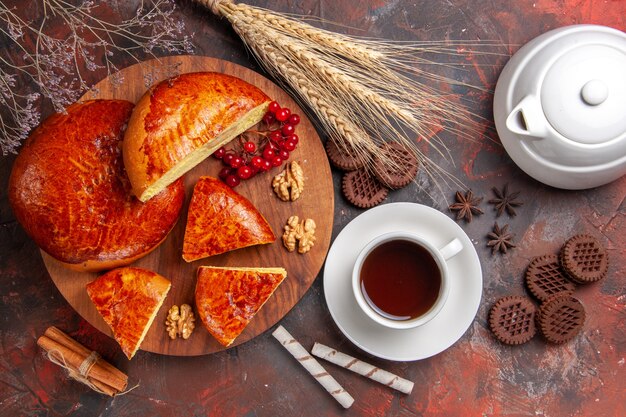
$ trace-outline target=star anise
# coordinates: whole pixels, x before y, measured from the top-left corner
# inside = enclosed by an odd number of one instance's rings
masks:
[[[513,242],[513,235],[508,232],[509,225],[507,224],[501,228],[495,221],[492,233],[491,231],[487,236],[489,239],[487,246],[492,247],[492,254],[495,254],[496,251],[500,251],[502,253],[507,253],[508,248],[513,248],[517,246]]]
[[[505,211],[512,217],[517,215],[514,207],[517,207],[523,205],[523,203],[516,200],[520,193],[519,191],[509,193],[508,188],[508,184],[505,184],[501,192],[495,187],[492,188],[492,190],[497,197],[489,200],[487,203],[494,204],[497,211],[496,217],[500,217]]]
[[[483,197],[475,197],[472,191],[468,190],[464,195],[458,191],[456,193],[456,198],[457,202],[449,206],[450,211],[458,211],[456,216],[456,220],[465,219],[467,223],[472,222],[473,214],[478,215],[485,213],[477,206],[483,199]]]

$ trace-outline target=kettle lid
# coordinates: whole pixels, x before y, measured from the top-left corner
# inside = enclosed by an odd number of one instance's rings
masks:
[[[552,127],[564,137],[579,144],[592,145],[605,143],[626,134],[626,34],[620,31],[589,25],[584,30],[571,32],[558,40],[563,52],[548,65],[540,90],[540,100],[546,118]]]

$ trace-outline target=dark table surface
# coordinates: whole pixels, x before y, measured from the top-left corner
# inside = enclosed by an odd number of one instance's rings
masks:
[[[169,357],[140,351],[132,361],[126,360],[115,342],[86,323],[61,296],[47,273],[37,248],[13,217],[5,192],[14,155],[0,158],[0,416],[36,415],[117,416],[258,416],[393,415],[626,416],[626,378],[625,211],[626,177],[593,190],[565,191],[543,185],[521,172],[503,150],[495,133],[492,140],[467,141],[443,134],[457,165],[446,167],[477,194],[490,199],[492,187],[508,184],[512,190],[520,190],[524,204],[515,218],[501,217],[498,221],[509,223],[518,246],[506,255],[492,255],[485,241],[496,216],[484,202],[485,214],[462,226],[475,245],[483,271],[484,286],[480,308],[471,326],[456,344],[436,356],[416,362],[391,362],[370,356],[349,342],[335,325],[325,304],[322,272],[302,299],[280,322],[309,350],[316,340],[406,377],[417,384],[410,395],[402,395],[328,363],[326,367],[357,400],[350,410],[343,410],[276,342],[269,331],[236,348],[202,357]],[[597,23],[625,30],[626,2],[620,0],[506,1],[497,0],[409,1],[277,1],[248,1],[283,12],[308,15],[341,23],[331,29],[357,35],[403,40],[479,39],[501,41],[507,54],[467,65],[467,81],[492,90],[502,67],[519,46],[550,29],[577,23]],[[609,278],[576,291],[588,312],[583,331],[573,340],[561,346],[551,345],[538,336],[525,345],[513,347],[500,344],[489,331],[487,320],[488,310],[498,298],[509,294],[528,295],[521,280],[531,257],[556,252],[567,238],[580,232],[596,235],[608,250],[610,258]],[[45,360],[35,341],[51,324],[60,327],[82,343],[97,350],[141,385],[127,394],[112,399],[93,392],[73,380],[69,382],[58,367]],[[193,36],[196,54],[226,59],[264,73],[226,22],[188,1],[181,1],[175,16]],[[450,187],[438,195],[430,182],[420,181],[424,189],[414,184],[390,194],[386,202],[418,202],[448,213],[447,205],[456,190]],[[340,195],[340,172],[333,171],[336,203],[333,238],[363,210],[353,207]],[[491,120],[491,93],[475,95],[471,110]],[[51,106],[44,101],[40,109],[44,116],[51,114]],[[96,83],[104,74],[94,73],[90,83]],[[116,7],[114,2],[109,14],[115,19]],[[121,58],[122,67],[133,62]]]

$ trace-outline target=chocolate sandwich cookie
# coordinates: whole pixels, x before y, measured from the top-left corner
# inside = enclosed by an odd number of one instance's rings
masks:
[[[335,167],[345,171],[352,171],[363,167],[363,160],[357,156],[357,154],[347,142],[341,148],[333,139],[327,140],[325,148],[330,161]]]
[[[608,254],[606,250],[596,238],[590,235],[582,234],[574,236],[568,240],[562,248],[560,254],[561,265],[569,278],[578,283],[583,284],[599,281],[607,275],[608,267]]]
[[[533,258],[526,271],[525,278],[526,284],[529,290],[535,297],[541,301],[545,301],[552,296],[557,295],[572,295],[576,287],[574,283],[567,278],[560,265],[558,256],[550,254]]]
[[[342,190],[345,197],[354,205],[361,208],[370,208],[382,202],[387,196],[389,190],[363,168],[349,172],[344,175],[342,182]]]
[[[586,316],[584,307],[578,299],[567,295],[553,296],[541,305],[538,316],[538,324],[542,333],[547,340],[553,343],[559,344],[564,343],[570,340],[579,333],[583,326]]]
[[[379,181],[386,186],[392,189],[397,189],[405,186],[415,179],[418,169],[418,160],[413,150],[398,142],[387,142],[381,146],[380,153],[392,163],[384,163],[385,159],[381,157],[375,158],[373,169],[374,174]]]
[[[536,334],[535,315],[536,310],[535,305],[528,298],[519,296],[507,296],[498,300],[490,310],[489,319],[489,325],[495,337],[504,344],[517,345],[522,344],[530,340]]]

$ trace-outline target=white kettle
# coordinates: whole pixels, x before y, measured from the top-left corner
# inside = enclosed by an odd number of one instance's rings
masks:
[[[538,37],[522,47],[505,66],[497,82],[494,99],[494,113],[495,125],[503,145],[514,162],[529,175],[546,184],[563,189],[586,189],[606,184],[626,174],[626,34],[615,29],[594,25],[574,25],[553,30]]]

